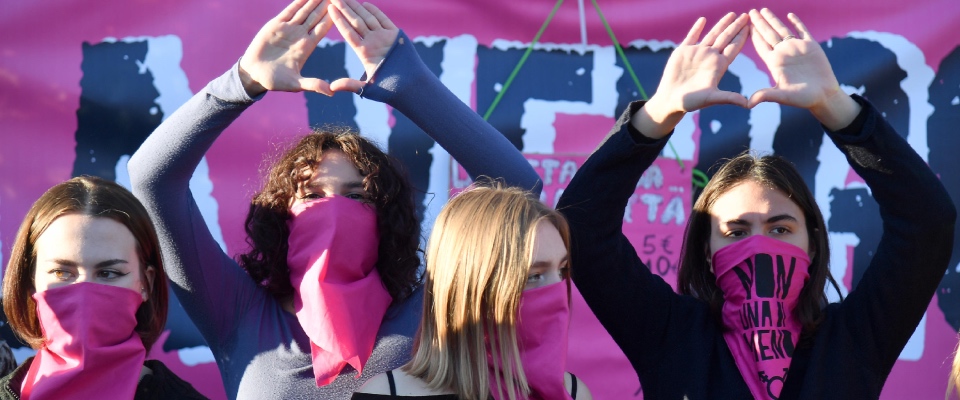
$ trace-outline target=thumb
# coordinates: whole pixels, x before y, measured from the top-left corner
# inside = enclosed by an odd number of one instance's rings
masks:
[[[330,91],[335,92],[347,91],[355,93],[360,93],[362,88],[367,83],[365,82],[350,78],[341,78],[334,81],[330,84]]]
[[[774,88],[765,88],[757,91],[751,95],[748,101],[748,108],[752,108],[763,102],[774,102],[784,104],[788,97],[786,92],[780,89]]]
[[[333,94],[328,83],[323,80],[315,78],[299,78],[298,81],[301,90],[314,92],[330,96]]]
[[[742,94],[729,91],[717,91],[712,93],[708,101],[710,106],[714,105],[725,104],[736,105],[742,107],[747,107],[747,99]]]

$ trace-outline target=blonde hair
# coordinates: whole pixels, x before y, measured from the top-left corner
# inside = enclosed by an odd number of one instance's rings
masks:
[[[408,373],[425,381],[430,389],[453,391],[462,399],[485,399],[490,396],[491,388],[487,347],[493,355],[493,368],[502,372],[502,379],[496,379],[496,390],[512,399],[530,393],[519,356],[516,328],[520,297],[524,289],[532,259],[537,224],[546,220],[556,226],[569,252],[569,232],[564,216],[544,205],[526,191],[488,183],[468,190],[451,199],[438,216],[429,240],[426,255],[426,275],[423,316],[419,333],[415,341],[413,359],[402,368]]]
[[[949,400],[952,394],[956,394],[960,397],[960,344],[958,344],[958,349],[954,353],[951,372],[948,380],[946,393],[945,394],[945,400]]]

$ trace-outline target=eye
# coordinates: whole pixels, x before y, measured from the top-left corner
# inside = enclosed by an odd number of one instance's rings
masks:
[[[746,236],[746,231],[742,230],[731,230],[724,233],[724,236],[729,237],[737,238]]]
[[[351,192],[353,193],[349,193],[344,196],[345,197],[352,200],[362,201],[366,201],[367,199],[365,193],[359,192]]]
[[[528,275],[527,282],[528,285],[539,283],[545,279],[544,275],[540,273],[533,273]]]
[[[128,274],[119,272],[119,271],[108,269],[104,269],[106,270],[101,270],[97,271],[97,278],[107,280],[112,280],[117,279]]]
[[[51,274],[58,280],[61,281],[68,281],[74,278],[74,274],[69,271],[61,269],[55,269],[48,272]]]
[[[790,230],[786,227],[779,226],[774,228],[771,231],[771,233],[778,234],[785,234],[790,233]]]
[[[310,192],[306,192],[301,198],[300,196],[300,200],[313,200],[320,199],[324,197],[322,193]]]

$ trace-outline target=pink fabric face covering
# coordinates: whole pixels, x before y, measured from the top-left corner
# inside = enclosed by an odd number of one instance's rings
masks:
[[[134,330],[137,324],[136,311],[143,302],[142,295],[130,289],[87,282],[81,282],[47,290],[33,294],[45,342],[33,360],[21,387],[21,398],[34,400],[51,399],[85,399],[102,398],[108,394],[113,397],[130,399],[134,397],[146,354],[145,348],[139,336]]]
[[[298,319],[311,342],[312,363],[317,386],[323,386],[332,382],[347,364],[351,365],[359,375],[372,352],[380,325],[392,298],[386,290],[375,267],[378,257],[379,240],[376,213],[372,206],[339,196],[330,196],[318,200],[296,205],[291,210],[288,258],[291,282],[295,290],[294,307]]]
[[[569,282],[564,281],[546,286],[524,291],[521,296],[517,329],[518,346],[523,370],[531,390],[529,399],[571,399],[564,385],[570,311],[568,294]],[[509,398],[506,394],[497,390],[496,377],[500,372],[493,370],[492,355],[488,354],[491,369],[490,373],[491,391],[495,399],[500,400]]]
[[[810,262],[809,256],[799,247],[761,235],[755,235],[719,249],[712,257],[718,286],[723,292],[725,301],[722,310],[722,317],[725,327],[724,338],[742,375],[755,399],[777,399],[787,377],[792,356],[802,328],[800,321],[795,312],[801,291],[807,281]]]

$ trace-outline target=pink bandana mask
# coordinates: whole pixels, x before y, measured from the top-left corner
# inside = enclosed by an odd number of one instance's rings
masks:
[[[724,338],[745,381],[756,399],[777,399],[785,381],[802,326],[795,312],[801,291],[807,281],[810,262],[808,255],[799,247],[761,235],[754,235],[718,250],[712,257],[718,286],[724,294],[722,317],[725,328]]]
[[[71,398],[78,399],[102,398],[106,394],[119,398],[134,398],[146,355],[146,350],[139,336],[134,330],[137,324],[136,311],[143,302],[141,294],[131,289],[87,282],[82,282],[35,293],[33,297],[37,304],[37,311],[45,342],[32,362],[21,387],[21,398],[34,400]]]
[[[524,291],[521,296],[517,334],[521,363],[531,391],[528,399],[540,399],[549,400],[570,398],[564,385],[570,312],[568,295],[569,283],[565,281]],[[497,390],[496,377],[499,372],[494,370],[492,356],[488,352],[488,361],[491,369],[490,374],[491,393],[496,400],[510,398],[504,393]]]
[[[311,342],[312,363],[317,386],[324,386],[332,382],[347,364],[351,365],[359,375],[372,352],[381,322],[392,299],[385,288],[375,267],[378,257],[379,242],[376,213],[371,206],[339,196],[332,196],[295,206],[291,209],[288,261],[291,282],[295,290],[294,307],[298,320]]]

